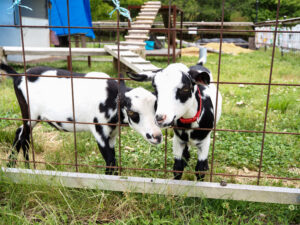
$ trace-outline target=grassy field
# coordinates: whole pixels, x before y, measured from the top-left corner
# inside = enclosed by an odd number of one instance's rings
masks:
[[[67,189],[62,187],[52,188],[43,185],[34,187],[14,185],[4,180],[0,185],[0,216],[6,225],[14,221],[25,224],[34,222],[51,223],[84,223],[151,224],[200,224],[230,224],[245,223],[258,224],[275,223],[279,224],[300,223],[296,216],[300,210],[298,206],[250,203],[243,202],[160,196]],[[220,84],[220,90],[223,97],[222,115],[217,128],[257,131],[263,130],[268,86],[262,85],[250,85]],[[216,131],[214,172],[249,175],[257,175],[263,134]],[[300,135],[267,134],[265,139],[262,172],[263,177],[268,175],[280,177],[299,178],[300,174]],[[38,169],[52,169],[68,171],[75,171],[74,167],[50,164],[51,162],[74,163],[74,134],[59,132],[45,124],[39,124],[34,130],[34,144],[37,160],[47,162],[47,164],[38,164]],[[269,104],[267,131],[286,132],[300,132],[300,87],[272,86]],[[268,82],[270,73],[271,51],[257,51],[252,53],[235,56],[223,54],[219,81],[234,82]],[[122,167],[164,169],[164,146],[151,146],[129,128],[122,128],[121,151]],[[272,83],[300,84],[300,56],[295,54],[282,57],[276,51],[272,79]],[[77,133],[77,146],[80,164],[93,165],[105,165],[91,134]],[[13,91],[11,79],[7,79],[0,84],[0,117],[11,118],[20,118],[20,111]],[[0,157],[5,158],[11,149],[15,131],[21,122],[16,121],[0,120]],[[73,70],[77,72],[102,71],[112,75],[116,75],[111,62],[92,63],[92,68],[88,68],[86,62],[73,62]],[[300,187],[299,181],[275,180],[262,179],[261,184],[279,186]],[[164,173],[124,170],[122,175],[128,175],[150,177],[166,177]],[[215,81],[218,73],[218,55],[210,54],[206,66],[212,71]],[[215,176],[213,181],[226,180],[232,183],[256,184],[256,179],[220,177]],[[172,131],[170,129],[167,145],[167,169],[172,169],[173,162],[171,144]],[[187,171],[193,171],[196,164],[196,149],[192,149],[190,162]],[[81,172],[103,173],[103,169],[87,166],[78,168]],[[160,67],[166,66],[167,58],[148,58],[154,64]],[[197,57],[183,57],[177,61],[190,66],[197,61]],[[127,82],[128,86],[134,87],[140,85],[152,91],[150,83]],[[42,64],[59,68],[66,68],[66,62],[61,61]],[[194,180],[194,175],[185,172],[183,179]],[[22,65],[12,64],[20,73],[23,69]],[[18,167],[24,167],[23,163],[19,163]],[[167,178],[172,178],[172,174],[167,174]],[[117,145],[117,157],[119,157]]]

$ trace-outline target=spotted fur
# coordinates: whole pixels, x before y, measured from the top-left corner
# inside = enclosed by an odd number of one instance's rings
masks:
[[[125,86],[125,82],[121,81],[120,86],[120,94],[118,94],[118,84],[115,80],[99,79],[84,79],[75,77],[110,78],[106,73],[93,72],[85,74],[79,74],[75,73],[73,81],[75,119],[73,116],[72,96],[70,75],[69,71],[47,67],[40,67],[30,68],[27,72],[28,75],[42,75],[41,77],[33,76],[28,76],[28,86],[30,109],[30,116],[29,116],[25,77],[13,75],[18,73],[10,67],[1,63],[0,68],[12,76],[14,80],[14,88],[21,110],[23,119],[42,120],[51,121],[49,124],[59,130],[71,132],[74,132],[74,124],[69,122],[80,122],[75,125],[77,132],[88,131],[92,133],[96,140],[101,153],[105,160],[107,166],[116,166],[115,153],[114,149],[117,133],[117,129],[116,125],[102,125],[99,123],[117,123],[119,118],[117,104],[119,96],[121,108],[120,113],[121,123],[128,124],[139,133],[149,142],[153,144],[159,144],[162,140],[162,134],[155,122],[155,112],[154,105],[157,98],[152,93],[142,88],[137,88],[131,89]],[[22,147],[25,160],[29,161],[29,156],[28,151],[30,140],[30,122],[24,121],[22,126],[17,129],[15,139],[13,144],[15,148],[9,157],[11,160],[8,166],[14,166],[16,162],[16,155]],[[108,167],[105,173],[110,174],[114,173],[114,169]],[[137,115],[139,119],[129,117],[129,112]],[[32,130],[38,121],[31,121]],[[84,123],[96,123],[96,125],[92,124],[81,124]],[[28,162],[25,166],[29,167]],[[51,77],[42,77],[46,75]]]
[[[208,154],[210,143],[210,134],[215,122],[218,122],[221,114],[221,109],[222,99],[220,93],[218,93],[218,106],[217,115],[215,115],[215,108],[217,92],[215,85],[210,83],[212,80],[211,72],[200,63],[189,68],[180,63],[170,64],[170,65],[161,71],[151,72],[140,74],[136,74],[128,73],[131,78],[138,81],[147,81],[151,80],[157,96],[156,117],[157,124],[161,127],[168,127],[172,126],[184,128],[184,129],[178,128],[174,129],[173,147],[174,163],[173,169],[178,172],[174,172],[175,179],[181,179],[182,173],[189,159],[189,146],[195,146],[198,150],[198,160],[195,171],[204,171],[208,170]],[[200,90],[202,103],[200,116],[198,120],[189,124],[185,124],[180,121],[180,118],[192,118],[195,116],[200,104],[200,99],[197,88]],[[204,174],[197,173],[197,177],[200,181],[204,179]],[[211,130],[194,130],[190,128],[206,128]]]

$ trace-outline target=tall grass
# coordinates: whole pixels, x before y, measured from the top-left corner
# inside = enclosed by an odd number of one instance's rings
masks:
[[[138,224],[236,224],[297,224],[300,222],[299,217],[299,206],[291,205],[268,204],[223,200],[216,200],[200,198],[191,198],[171,196],[140,194],[122,193],[96,190],[78,189],[71,189],[60,186],[56,187],[51,187],[43,185],[32,186],[30,185],[18,185],[2,180],[0,184],[0,212],[1,224]]]

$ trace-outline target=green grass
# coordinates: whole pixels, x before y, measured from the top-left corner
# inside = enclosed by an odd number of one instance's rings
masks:
[[[9,224],[13,221],[18,224],[41,223],[76,223],[92,224],[99,223],[124,224],[198,224],[200,220],[202,224],[295,224],[300,223],[296,216],[299,211],[299,206],[292,206],[191,198],[106,192],[47,187],[43,185],[39,186],[15,185],[5,181],[0,181],[0,215],[2,224]],[[268,87],[263,85],[250,85],[220,84],[220,90],[223,98],[222,115],[217,128],[257,131],[263,131]],[[229,132],[217,131],[214,154],[214,172],[253,175],[257,175],[262,143],[262,133]],[[300,140],[299,135],[273,134],[266,134],[265,138],[262,168],[262,175],[295,178],[299,178]],[[75,171],[74,167],[50,164],[52,163],[74,163],[74,137],[72,133],[65,133],[56,131],[44,123],[33,130],[34,144],[37,160],[47,162],[47,164],[37,164],[38,169],[52,169],[66,171]],[[266,131],[300,133],[300,87],[271,86]],[[235,56],[222,54],[222,63],[220,69],[220,81],[235,82],[268,82],[270,73],[271,51],[261,51]],[[126,127],[122,128],[121,155],[116,144],[116,155],[122,159],[122,167],[133,168],[165,169],[165,162],[164,144],[157,146],[150,145],[137,133]],[[300,56],[287,54],[283,57],[276,51],[272,76],[272,83],[300,84]],[[77,133],[78,164],[105,165],[93,137],[88,133]],[[0,118],[21,118],[20,112],[13,89],[11,79],[7,79],[0,84]],[[0,120],[0,157],[5,158],[11,149],[15,130],[22,123],[12,120]],[[92,63],[92,68],[88,68],[86,62],[73,62],[73,72],[101,71],[116,76],[111,62]],[[123,170],[121,175],[134,176],[172,178],[172,173],[127,170]],[[209,54],[206,66],[211,70],[216,82],[218,73],[218,54]],[[166,169],[172,169],[173,163],[171,138],[174,132],[168,130],[167,154],[166,158],[167,162]],[[264,179],[261,184],[278,186],[299,187],[299,181],[290,182]],[[214,181],[226,180],[232,183],[256,184],[256,179],[241,179],[215,176]],[[150,57],[149,60],[158,67],[166,67],[167,57]],[[103,173],[104,169],[89,166],[79,167],[79,172]],[[196,149],[193,147],[187,171],[194,171],[196,163]],[[197,62],[197,57],[183,57],[176,61],[191,66]],[[58,61],[41,64],[66,69],[68,64],[64,61]],[[129,81],[128,86],[135,87],[140,85],[152,91],[151,83],[140,83]],[[182,179],[195,180],[193,174],[185,173]],[[19,72],[23,71],[23,65],[11,64]],[[23,163],[18,163],[18,167],[24,167]],[[30,67],[38,64],[29,64]]]
[[[206,224],[298,224],[300,221],[298,216],[300,211],[299,206],[291,205],[268,204],[223,200],[216,200],[200,198],[191,198],[171,196],[140,194],[135,194],[83,189],[71,189],[60,186],[56,187],[51,187],[43,185],[32,186],[30,185],[15,185],[5,180],[0,183],[0,210],[1,224],[138,224]]]
[[[217,128],[221,129],[263,131],[268,87],[264,85],[251,85],[219,84],[223,99],[222,116]],[[228,168],[241,169],[245,168],[258,172],[262,140],[262,133],[225,132],[219,131],[217,135],[215,146],[215,163],[214,172],[228,172]],[[299,167],[300,149],[300,143],[298,135],[274,135],[268,134],[265,139],[264,152],[262,167],[262,171],[268,175],[293,178],[299,175],[292,170]],[[285,132],[300,132],[300,116],[300,108],[299,101],[300,91],[299,87],[272,86],[270,90],[270,97],[266,131]],[[220,81],[239,82],[268,82],[270,71],[271,51],[256,51],[250,54],[242,54],[238,56],[223,55],[220,73]],[[149,145],[140,135],[128,128],[122,128],[121,152],[122,166],[132,168],[164,169],[164,145],[156,146]],[[38,130],[34,132],[34,145],[42,160],[47,162],[74,163],[74,138],[73,134],[57,132],[45,125]],[[281,58],[280,54],[276,54],[272,78],[273,82],[288,83],[300,83],[299,66],[296,62],[300,57],[287,55]],[[92,136],[86,133],[77,133],[77,146],[79,164],[94,165],[104,165],[104,161],[98,151],[97,146]],[[1,84],[0,113],[1,117],[10,118],[17,118],[21,116],[12,88],[12,82],[9,78]],[[85,62],[73,62],[73,71],[81,72],[94,71],[102,71],[116,77],[116,72],[113,68],[111,62],[93,63],[92,68],[88,68]],[[9,151],[14,131],[20,122],[16,121],[1,120],[0,125],[4,143],[3,151]],[[215,80],[217,80],[218,62],[218,55],[211,53],[208,57],[207,67],[211,69]],[[126,175],[151,176],[165,177],[164,173],[143,172],[130,170],[125,172]],[[172,170],[172,148],[171,137],[167,141],[168,148],[166,169]],[[151,57],[151,62],[160,67],[165,67],[167,59],[163,57]],[[42,146],[47,144],[47,139],[41,143],[42,136],[50,137],[55,133],[55,140],[51,146],[51,150]],[[66,69],[67,65],[65,61],[43,63],[43,65]],[[141,83],[129,81],[128,85],[133,87],[140,86],[152,90],[151,82]],[[188,66],[192,65],[197,61],[197,57],[182,57],[179,61],[184,63]],[[187,170],[193,171],[196,163],[196,149],[191,150],[192,157]],[[89,166],[80,168],[81,171],[102,173],[103,169],[95,168]],[[75,170],[71,167],[48,165],[44,167],[40,164],[40,168],[55,168],[61,170]],[[19,72],[23,72],[23,65],[14,65]],[[184,179],[195,179],[187,173]],[[116,151],[119,157],[118,144]],[[222,178],[216,176],[216,181]],[[282,70],[288,71],[283,75]],[[170,137],[173,131],[169,130]],[[172,178],[172,173],[167,175]],[[28,66],[35,66],[33,63]]]

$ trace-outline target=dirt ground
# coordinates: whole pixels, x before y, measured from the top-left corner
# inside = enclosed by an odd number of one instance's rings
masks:
[[[237,46],[235,44],[231,43],[222,43],[222,53],[237,55],[240,53],[249,53],[254,51],[249,49],[248,49]],[[181,50],[183,56],[199,56],[199,48],[197,47],[187,47],[189,48],[184,48]],[[219,47],[220,47],[219,43],[209,43],[205,45],[202,47],[206,47],[208,51],[209,52],[213,51],[215,52],[219,52]]]

